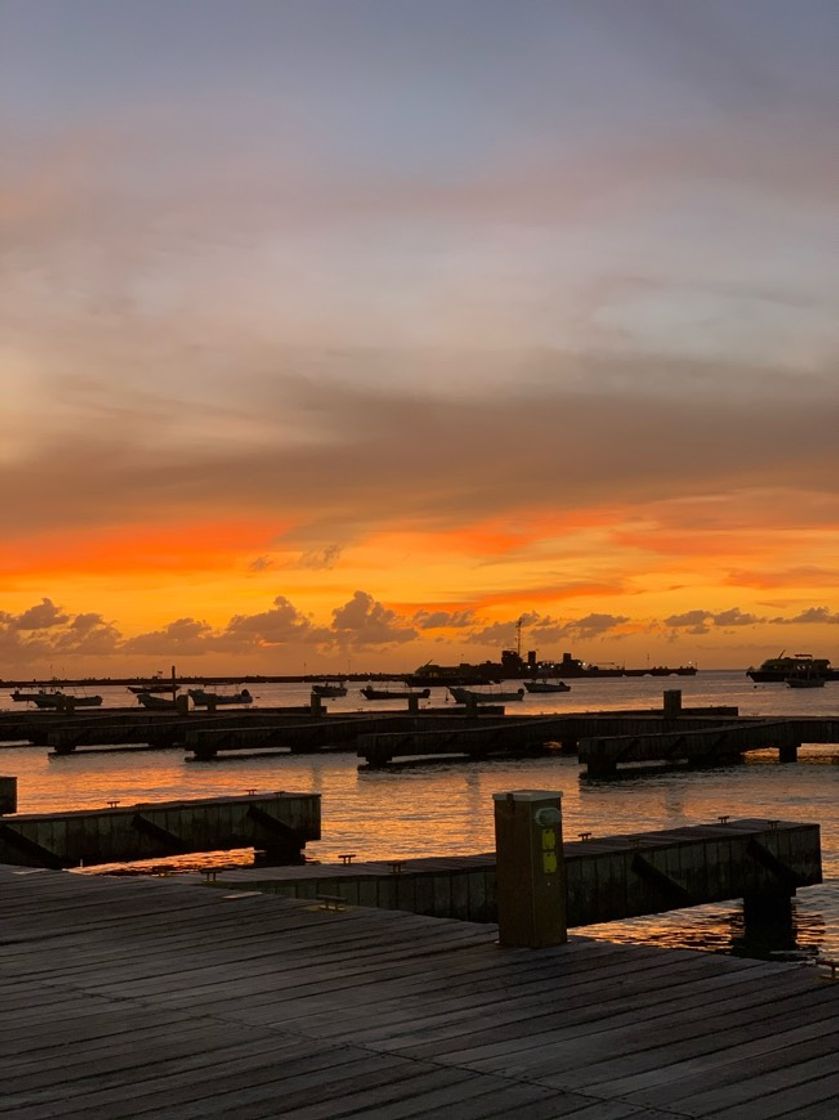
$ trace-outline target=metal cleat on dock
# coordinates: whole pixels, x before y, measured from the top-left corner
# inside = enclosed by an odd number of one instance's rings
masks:
[[[344,910],[346,906],[346,900],[341,896],[319,894],[314,897],[322,904],[320,909],[326,911],[338,912]]]
[[[839,968],[839,960],[824,958],[817,958],[816,962],[817,964],[826,966],[830,971],[829,979],[834,983],[837,979],[837,968]]]

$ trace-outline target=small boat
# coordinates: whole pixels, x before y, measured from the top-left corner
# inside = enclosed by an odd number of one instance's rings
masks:
[[[454,686],[450,686],[449,691],[456,703],[497,703],[511,701],[521,701],[525,694],[525,689],[521,688],[513,692],[478,692],[468,689]]]
[[[171,682],[167,682],[157,681],[157,682],[140,685],[130,685],[126,686],[130,692],[136,695],[156,693],[166,693],[171,694],[174,690],[178,690],[181,686],[176,684],[173,686]]]
[[[75,696],[66,694],[57,690],[53,691],[41,690],[34,694],[12,693],[12,700],[30,700],[41,710],[52,710],[73,709],[77,707],[86,707],[101,706],[103,698],[99,695],[85,696]]]
[[[312,684],[312,691],[313,695],[321,697],[339,697],[348,695],[346,685],[342,682],[326,682],[324,683],[316,683]]]
[[[562,681],[534,680],[524,681],[524,686],[528,693],[560,693],[570,691],[570,686]]]
[[[169,699],[151,692],[138,692],[136,695],[138,702],[145,708],[152,710],[178,710],[178,704],[175,699]]]
[[[35,702],[46,697],[57,695],[59,694],[55,692],[50,692],[42,688],[36,692],[23,692],[16,688],[10,695],[12,700],[18,702]]]
[[[382,689],[377,689],[367,685],[366,687],[361,689],[361,694],[368,700],[384,700],[407,699],[414,697],[421,699],[427,699],[430,695],[430,689],[426,688],[418,691],[414,690],[401,691]]]
[[[253,698],[247,688],[242,688],[238,693],[231,695],[209,693],[202,689],[188,689],[188,694],[196,707],[212,707],[226,705],[240,705],[252,703]]]

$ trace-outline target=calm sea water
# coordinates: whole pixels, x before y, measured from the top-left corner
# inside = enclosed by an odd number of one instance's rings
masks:
[[[825,884],[798,891],[795,944],[744,945],[740,905],[708,906],[585,930],[596,936],[747,954],[794,952],[805,958],[839,956],[839,764],[839,747],[804,746],[799,765],[780,766],[771,754],[750,756],[746,764],[700,772],[664,772],[610,782],[588,782],[574,759],[557,757],[475,763],[440,763],[381,771],[359,771],[354,754],[290,757],[270,754],[202,763],[187,761],[180,751],[93,751],[66,757],[51,756],[44,748],[0,748],[0,773],[18,775],[20,812],[103,806],[111,798],[126,804],[139,800],[243,794],[247,789],[316,791],[322,795],[322,841],[307,846],[307,857],[329,862],[345,851],[355,851],[358,859],[477,853],[493,847],[493,792],[522,788],[562,790],[566,840],[585,830],[601,835],[713,822],[721,815],[762,817],[815,822],[821,825]],[[685,705],[735,704],[746,715],[835,714],[839,708],[839,682],[828,683],[824,689],[795,691],[781,684],[752,685],[742,672],[700,672],[695,678],[622,678],[600,681],[572,681],[570,693],[527,698],[507,709],[534,713],[659,706],[664,688],[681,688]],[[309,690],[304,685],[253,686],[257,705],[305,703]],[[209,864],[249,862],[249,852],[171,859],[166,865],[183,869]],[[364,702],[356,684],[347,697],[327,702],[331,711],[384,708]],[[107,707],[132,703],[126,689],[101,690]],[[429,703],[444,703],[444,690],[438,690]],[[0,693],[0,707],[14,708],[7,695]]]

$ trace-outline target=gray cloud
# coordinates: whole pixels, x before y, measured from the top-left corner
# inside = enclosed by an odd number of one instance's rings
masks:
[[[386,608],[366,592],[356,591],[350,601],[333,611],[332,629],[340,645],[348,645],[361,649],[408,642],[417,637],[417,631],[411,627],[405,626],[394,611]]]
[[[321,535],[324,523],[346,524],[354,534],[391,522],[396,501],[400,515],[426,527],[444,527],[516,510],[524,502],[522,479],[573,478],[573,487],[528,487],[525,501],[531,508],[555,511],[619,502],[646,503],[736,488],[818,490],[817,480],[839,473],[839,449],[834,436],[839,410],[831,382],[816,377],[664,361],[596,360],[544,353],[508,361],[518,380],[486,396],[351,385],[335,371],[361,371],[386,357],[358,352],[336,364],[322,354],[317,380],[250,374],[248,416],[266,429],[261,439],[162,443],[155,422],[157,407],[140,414],[117,436],[110,427],[65,431],[0,466],[0,485],[9,496],[10,522],[19,531],[118,524],[127,517],[185,516],[281,514]],[[443,359],[433,354],[391,355],[390,361],[435,370]],[[323,565],[335,559],[340,544],[334,541],[303,557]],[[292,416],[311,437],[301,443],[283,435]],[[353,514],[348,516],[344,489],[335,480],[352,478]],[[191,423],[198,423],[202,414],[200,404],[191,411]],[[487,448],[504,447],[504,456],[487,456]],[[505,360],[497,357],[486,362],[505,368]]]
[[[223,647],[250,643],[264,645],[277,645],[291,643],[327,643],[334,637],[327,628],[315,626],[308,617],[300,613],[285,596],[276,596],[272,610],[247,616],[239,615],[233,617],[216,643]]]
[[[839,612],[832,611],[826,606],[808,608],[793,617],[788,618],[780,617],[772,618],[770,622],[784,625],[797,624],[839,624]]]
[[[674,630],[682,629],[691,634],[701,635],[709,633],[712,626],[722,628],[752,626],[768,620],[747,612],[742,612],[739,608],[735,607],[724,611],[715,613],[709,610],[696,609],[668,617],[663,620],[663,625]]]
[[[741,611],[736,607],[714,615],[713,619],[715,626],[722,627],[751,626],[765,621],[765,619],[750,613]]]
[[[69,621],[69,617],[48,598],[44,598],[41,603],[28,609],[21,614],[11,618],[11,624],[13,628],[26,631],[49,629],[62,625]]]
[[[426,630],[440,628],[463,628],[475,624],[474,612],[470,610],[454,611],[434,611],[418,610],[410,621],[421,630]]]
[[[712,617],[712,612],[700,609],[695,609],[681,614],[669,616],[663,620],[665,626],[673,628],[693,628],[701,626]]]
[[[302,554],[297,561],[297,567],[315,570],[331,570],[336,566],[344,547],[336,543],[317,549],[310,550]]]

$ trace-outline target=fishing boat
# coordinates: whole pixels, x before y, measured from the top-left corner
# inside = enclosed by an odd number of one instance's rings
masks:
[[[312,694],[323,698],[330,697],[339,697],[348,695],[346,685],[342,682],[325,682],[312,684]]]
[[[166,693],[170,694],[180,688],[180,685],[160,680],[152,683],[125,686],[135,695],[157,693]]]
[[[10,695],[12,700],[16,702],[34,702],[45,697],[49,697],[55,695],[59,695],[55,690],[49,691],[45,689],[40,689],[36,692],[23,692],[16,688]]]
[[[203,688],[187,689],[189,696],[196,707],[213,707],[227,705],[244,705],[252,703],[253,697],[247,688],[242,688],[237,694],[224,694],[208,693]]]
[[[371,686],[367,686],[361,689],[361,694],[368,700],[385,700],[408,699],[414,697],[420,699],[427,699],[430,695],[430,689],[426,688],[421,690],[398,690],[376,689]]]
[[[453,686],[449,686],[449,691],[456,703],[496,703],[512,701],[521,701],[525,694],[525,689],[521,688],[515,691],[479,692],[465,688]]]
[[[136,695],[138,702],[145,708],[152,710],[178,710],[178,703],[176,699],[169,699],[151,692],[138,692]]]
[[[535,680],[524,681],[524,686],[528,693],[561,693],[570,691],[570,686],[563,681]]]
[[[29,701],[34,703],[39,709],[48,710],[72,709],[78,707],[86,707],[101,706],[103,698],[99,695],[85,696],[75,696],[64,693],[59,690],[42,690],[32,693],[22,693],[17,690],[10,695],[14,701]]]

